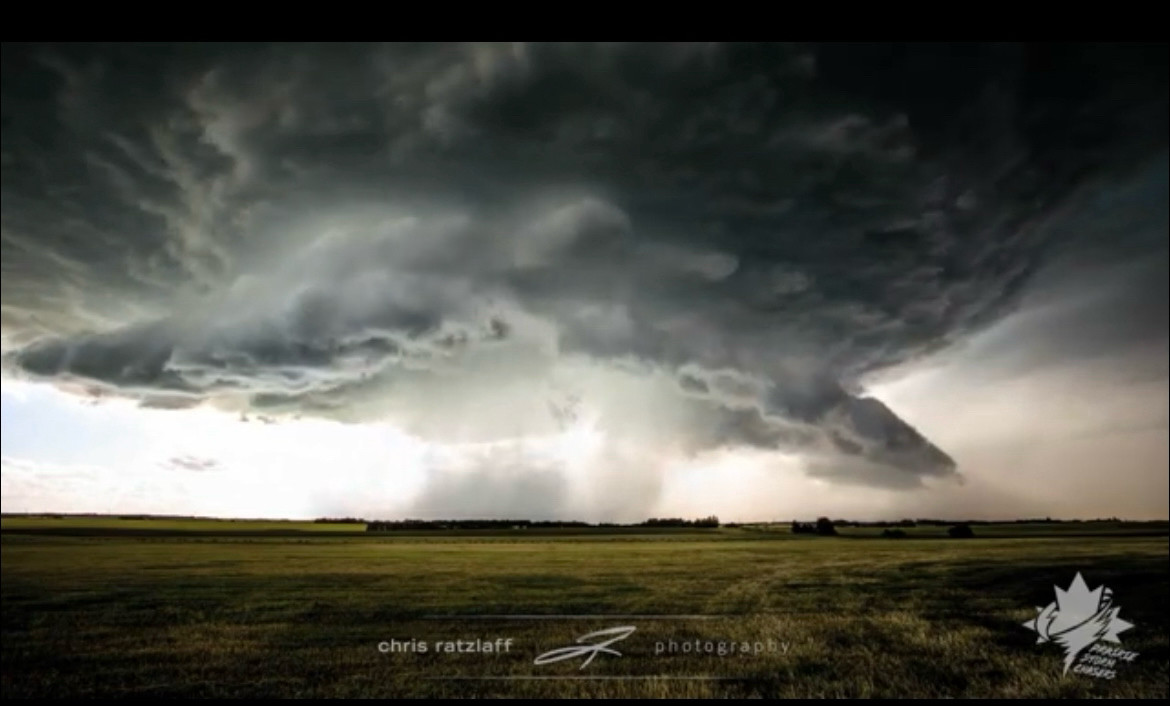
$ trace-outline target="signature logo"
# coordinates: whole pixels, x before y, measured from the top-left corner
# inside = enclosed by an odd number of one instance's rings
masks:
[[[637,630],[635,626],[621,626],[595,631],[581,636],[576,639],[578,644],[552,650],[538,656],[534,661],[534,665],[543,665],[581,657],[588,655],[578,669],[584,669],[600,652],[620,657],[622,653],[615,649],[610,648],[611,645],[627,638]]]
[[[1119,617],[1119,607],[1113,605],[1113,591],[1102,585],[1090,591],[1079,571],[1067,590],[1054,585],[1056,600],[1044,607],[1037,607],[1037,616],[1022,624],[1038,634],[1037,643],[1055,642],[1065,650],[1064,674],[1076,663],[1073,672],[1112,679],[1112,667],[1119,661],[1132,661],[1138,654],[1097,644],[1103,642],[1120,644],[1119,634],[1133,625]],[[1092,648],[1089,652],[1078,659],[1087,648]]]

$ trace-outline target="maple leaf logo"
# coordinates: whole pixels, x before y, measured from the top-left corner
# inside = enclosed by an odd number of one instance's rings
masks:
[[[1120,608],[1112,605],[1112,591],[1103,585],[1090,591],[1079,571],[1067,590],[1054,585],[1056,600],[1045,607],[1037,607],[1037,616],[1022,624],[1038,634],[1037,643],[1055,642],[1065,649],[1064,674],[1082,651],[1101,640],[1120,644],[1119,634],[1134,626],[1118,616]]]

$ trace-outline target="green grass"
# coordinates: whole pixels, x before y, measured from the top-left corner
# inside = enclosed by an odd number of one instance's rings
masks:
[[[1116,527],[1097,536],[990,538],[959,540],[912,537],[900,541],[848,535],[837,538],[793,537],[785,532],[755,529],[640,534],[531,534],[499,532],[471,536],[319,535],[311,522],[304,536],[226,535],[167,525],[147,534],[89,527],[67,536],[5,520],[0,542],[3,631],[3,692],[5,696],[214,696],[455,697],[468,696],[693,697],[1166,697],[1170,634],[1166,609],[1170,549],[1166,536],[1122,536]],[[1079,570],[1093,587],[1104,582],[1134,628],[1122,635],[1124,646],[1141,654],[1111,681],[1061,674],[1061,651],[1041,644],[1020,623],[1053,598],[1053,584],[1066,585]],[[535,655],[570,644],[585,631],[630,624],[638,631],[615,646],[623,656],[600,655],[582,671],[579,660],[533,666]],[[500,654],[381,654],[376,645],[384,640],[492,639],[512,637],[512,652]],[[656,643],[695,641],[786,643],[788,652],[736,655],[655,654]],[[668,618],[527,619],[490,617],[510,615],[574,615],[709,616],[705,620]]]
[[[1030,538],[1049,537],[1058,538],[1082,536],[1087,537],[1114,536],[1166,536],[1170,530],[1170,524],[1165,521],[1133,522],[1129,521],[1094,521],[1090,522],[1026,523],[973,524],[972,528],[978,538]],[[950,525],[918,525],[913,527],[894,527],[912,538],[947,538]],[[842,527],[837,530],[843,537],[879,537],[885,528],[877,527]],[[788,533],[788,525],[771,525],[766,530],[783,533]]]

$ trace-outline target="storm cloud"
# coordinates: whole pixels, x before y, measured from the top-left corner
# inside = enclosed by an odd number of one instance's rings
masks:
[[[612,434],[695,450],[736,445],[800,451],[812,474],[828,480],[900,488],[956,473],[955,461],[866,392],[867,378],[963,341],[1011,312],[1031,278],[1063,250],[1054,221],[1087,192],[1165,152],[1166,46],[591,45],[196,46],[45,47],[4,45],[2,319],[6,374],[48,379],[165,408],[206,403],[237,412],[393,422],[426,438],[488,441],[569,423],[585,410]],[[485,496],[515,485],[496,476],[438,477],[426,498]],[[560,480],[534,472],[521,480],[532,493],[561,497]],[[1145,244],[1138,251],[1164,257],[1164,243]]]

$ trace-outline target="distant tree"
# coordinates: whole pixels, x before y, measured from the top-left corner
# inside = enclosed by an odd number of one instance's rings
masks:
[[[973,538],[975,535],[970,525],[964,523],[952,526],[946,531],[951,538],[961,539],[962,538]]]
[[[905,538],[907,535],[905,531],[901,529],[884,529],[881,535],[883,538],[900,539]]]
[[[712,515],[702,518],[691,520],[680,518],[651,518],[641,523],[642,526],[651,527],[687,527],[716,528],[720,526],[717,516]]]
[[[816,534],[823,536],[832,536],[837,534],[837,532],[833,522],[828,517],[819,517],[816,521],[815,526],[816,530]]]

